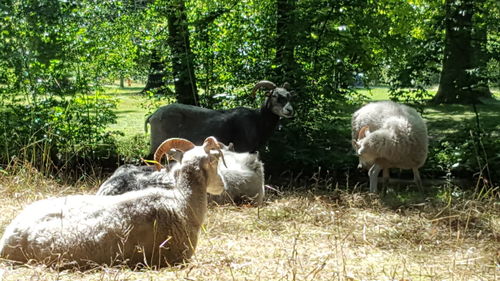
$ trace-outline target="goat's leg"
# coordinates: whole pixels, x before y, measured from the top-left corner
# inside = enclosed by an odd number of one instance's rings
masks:
[[[378,176],[380,172],[382,169],[382,167],[377,164],[374,164],[370,169],[368,173],[370,181],[370,192],[376,193],[377,191],[377,186]]]
[[[423,191],[423,187],[421,178],[419,173],[418,168],[413,168],[414,180],[417,186],[420,191]]]

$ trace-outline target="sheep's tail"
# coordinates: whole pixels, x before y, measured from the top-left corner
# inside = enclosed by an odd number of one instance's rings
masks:
[[[149,122],[152,115],[152,114],[148,116],[145,121],[144,128],[146,134],[148,131],[148,126],[147,126]]]

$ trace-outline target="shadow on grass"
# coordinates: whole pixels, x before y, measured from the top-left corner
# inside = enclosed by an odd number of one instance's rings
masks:
[[[118,111],[114,111],[118,114],[129,114],[127,113],[137,114],[137,111],[133,110],[116,110]]]

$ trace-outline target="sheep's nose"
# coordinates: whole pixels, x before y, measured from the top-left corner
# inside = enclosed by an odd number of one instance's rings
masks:
[[[292,108],[290,105],[286,105],[285,108],[284,106],[282,111],[284,116],[289,118],[293,116],[294,114],[293,106]]]

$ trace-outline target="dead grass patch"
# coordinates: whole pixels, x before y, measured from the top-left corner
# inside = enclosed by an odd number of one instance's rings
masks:
[[[327,192],[291,192],[269,198],[264,206],[260,208],[225,206],[211,206],[196,253],[192,261],[185,266],[155,270],[144,269],[136,271],[118,267],[102,267],[83,272],[72,270],[57,271],[40,265],[20,266],[14,267],[5,262],[0,262],[0,280],[498,280],[500,263],[499,259],[500,205],[497,200],[459,200],[446,204],[431,201],[394,208],[386,205],[379,196],[363,193],[350,193],[343,191]],[[44,178],[28,178],[24,175],[4,175],[0,176],[1,207],[0,227],[2,231],[10,221],[26,204],[43,198],[94,189],[87,186],[69,187]]]

